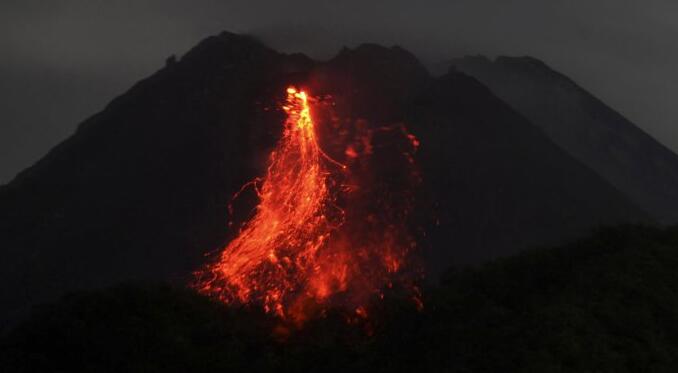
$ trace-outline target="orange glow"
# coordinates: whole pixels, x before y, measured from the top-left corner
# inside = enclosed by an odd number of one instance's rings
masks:
[[[259,201],[253,217],[246,222],[236,238],[225,247],[217,260],[198,273],[198,290],[228,303],[259,304],[267,312],[300,324],[327,305],[342,305],[354,310],[356,315],[365,318],[368,299],[372,296],[383,296],[381,289],[390,282],[390,276],[401,269],[412,242],[400,244],[397,237],[402,228],[391,224],[383,227],[383,231],[360,235],[353,233],[376,221],[374,216],[361,212],[352,214],[367,223],[356,221],[346,224],[347,216],[345,209],[337,206],[338,195],[351,189],[342,186],[340,181],[350,179],[348,167],[336,161],[322,151],[319,145],[308,95],[305,91],[291,87],[286,89],[287,99],[283,109],[287,115],[282,138],[270,156],[266,175],[256,184]],[[346,151],[346,156],[354,160],[360,154],[350,146]],[[352,200],[344,195],[344,200]]]

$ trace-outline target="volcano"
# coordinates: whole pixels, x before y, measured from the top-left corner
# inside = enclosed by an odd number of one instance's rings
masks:
[[[287,98],[287,87],[304,87],[314,98],[331,97],[331,110],[318,110],[320,123],[329,123],[317,129],[319,149],[340,164],[348,163],[360,185],[371,185],[364,194],[357,193],[346,221],[348,232],[361,232],[361,228],[377,225],[384,234],[380,237],[358,233],[343,237],[344,242],[387,242],[392,236],[398,243],[415,244],[422,254],[426,277],[434,280],[444,268],[474,264],[529,248],[575,238],[600,225],[651,221],[650,217],[607,181],[556,145],[547,135],[473,78],[455,71],[434,78],[411,53],[401,48],[367,44],[343,50],[329,61],[317,62],[301,54],[280,54],[248,36],[225,33],[205,39],[180,59],[140,82],[80,125],[76,133],[0,190],[0,245],[3,249],[2,274],[3,320],[9,321],[24,314],[30,306],[76,289],[99,287],[125,280],[191,282],[195,272],[216,260],[204,253],[236,246],[265,199],[250,188],[233,201],[233,196],[251,181],[271,173],[271,154],[284,139],[288,113],[278,109]],[[218,294],[247,297],[247,287],[221,280]],[[323,196],[322,183],[298,188],[299,196]],[[329,202],[304,212],[304,218],[318,219],[318,211],[332,212]],[[322,228],[314,236],[318,243],[325,238]],[[341,289],[341,282],[334,279],[330,288]],[[345,176],[340,185],[351,185],[351,177]],[[318,286],[312,293],[318,298],[324,293]]]

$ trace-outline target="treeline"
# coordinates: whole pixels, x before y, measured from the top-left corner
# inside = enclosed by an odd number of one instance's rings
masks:
[[[53,304],[42,306],[28,319],[3,338],[0,353],[2,372],[69,372],[80,371],[103,372],[373,372],[420,371],[455,372],[678,372],[678,228],[661,229],[637,225],[602,229],[586,239],[562,247],[537,250],[487,264],[480,268],[448,271],[439,285],[426,287],[424,309],[419,312],[411,301],[393,296],[373,307],[370,322],[348,325],[339,309],[299,329],[283,328],[278,321],[254,310],[229,308],[187,290],[163,285],[124,285],[101,291],[73,294]]]

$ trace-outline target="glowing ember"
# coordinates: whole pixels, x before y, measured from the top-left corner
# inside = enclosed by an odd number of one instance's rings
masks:
[[[287,101],[283,108],[288,116],[282,138],[270,157],[268,169],[257,190],[259,202],[253,217],[244,225],[238,236],[225,247],[217,260],[199,273],[198,289],[204,293],[215,296],[228,303],[261,304],[266,311],[299,323],[328,304],[340,305],[350,308],[357,317],[367,317],[366,304],[371,296],[382,295],[382,289],[391,285],[391,275],[399,271],[414,243],[410,236],[404,237],[402,227],[386,223],[365,211],[350,212],[338,207],[336,202],[339,197],[346,203],[361,199],[350,195],[352,189],[339,181],[361,182],[350,174],[349,168],[326,155],[319,146],[307,93],[293,88],[287,88]],[[350,144],[344,152],[348,160],[354,160],[362,154]],[[412,135],[405,134],[414,147],[418,144]]]

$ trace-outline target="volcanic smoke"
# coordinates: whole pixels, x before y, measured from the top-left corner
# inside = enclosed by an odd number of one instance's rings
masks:
[[[309,97],[305,91],[290,87],[283,108],[287,115],[281,140],[271,154],[266,175],[253,183],[260,199],[252,218],[244,224],[239,233],[221,252],[218,259],[198,273],[197,290],[228,303],[261,305],[266,312],[300,323],[331,305],[346,307],[360,317],[367,317],[367,303],[374,297],[383,297],[383,288],[393,287],[394,275],[401,272],[410,252],[417,245],[404,226],[404,214],[394,213],[391,207],[376,206],[380,212],[370,211],[370,203],[365,203],[367,185],[360,185],[362,178],[351,173],[358,168],[356,158],[371,155],[373,131],[361,131],[355,145],[349,144],[345,151],[347,164],[342,164],[326,154],[319,145]],[[414,148],[419,143],[401,127]],[[401,211],[409,208],[409,198],[403,201],[408,206]],[[402,221],[395,224],[393,216]],[[362,149],[360,155],[355,148]],[[407,160],[413,162],[408,153]]]

